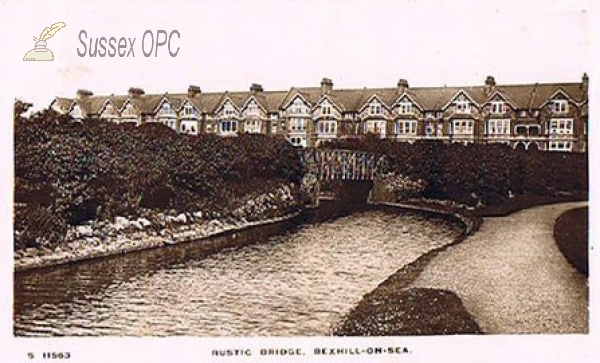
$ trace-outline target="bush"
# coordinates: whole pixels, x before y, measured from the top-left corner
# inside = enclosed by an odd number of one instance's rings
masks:
[[[450,144],[434,141],[418,141],[413,144],[379,139],[375,137],[366,137],[362,139],[342,140],[328,143],[326,147],[366,151],[386,156],[392,172],[413,180],[424,180],[426,187],[423,194],[427,198],[448,199],[471,205],[479,204],[496,205],[506,202],[511,194],[535,194],[552,196],[570,193],[586,195],[588,190],[588,154],[542,152],[515,150],[503,144]]]
[[[164,125],[150,123],[135,127],[99,121],[76,122],[49,109],[15,123],[15,203],[43,203],[49,213],[71,225],[76,225],[90,220],[111,219],[118,215],[135,217],[143,207],[163,212],[183,212],[199,210],[222,211],[247,193],[267,191],[276,182],[299,183],[303,174],[303,168],[298,151],[284,139],[265,135],[242,135],[238,137],[224,138],[214,135],[180,135]]]

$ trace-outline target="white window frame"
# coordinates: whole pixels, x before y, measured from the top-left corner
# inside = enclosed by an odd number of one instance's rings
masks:
[[[309,110],[305,103],[299,98],[296,98],[289,107],[288,109],[288,113],[292,115],[305,115],[309,114]]]
[[[552,151],[572,151],[573,145],[572,141],[550,141],[549,144],[549,150]]]
[[[337,121],[333,120],[322,120],[317,122],[317,133],[320,135],[336,135],[337,133]]]
[[[189,104],[185,104],[181,110],[180,115],[182,116],[180,117],[191,118],[197,118],[197,114],[193,106]]]
[[[455,101],[455,112],[458,114],[470,114],[471,112],[471,105],[470,101],[466,100]]]
[[[489,119],[488,122],[488,136],[510,136],[510,119]]]
[[[294,133],[299,132],[303,132],[305,133],[307,129],[308,119],[306,118],[291,118],[289,124],[289,131]]]
[[[403,115],[409,115],[414,113],[413,103],[405,101],[404,102],[400,102],[398,106],[398,114]]]
[[[474,121],[472,120],[453,120],[452,129],[453,135],[468,136],[472,136],[474,135],[473,130],[474,132]]]
[[[395,127],[397,136],[416,136],[417,134],[417,129],[418,125],[416,120],[398,120],[397,119]]]
[[[550,119],[548,133],[549,131],[550,136],[567,135],[573,135],[573,130],[574,124],[573,119]]]
[[[306,136],[292,136],[287,139],[292,145],[305,148],[306,146]]]
[[[553,100],[552,103],[552,113],[555,114],[564,114],[568,113],[568,101],[566,100]]]
[[[365,129],[367,133],[374,133],[379,134],[380,138],[385,138],[386,134],[386,132],[387,124],[385,120],[367,120],[365,125]]]
[[[372,102],[369,106],[369,114],[372,115],[383,115],[383,109],[382,105],[378,102],[374,101],[376,102]]]
[[[236,135],[239,129],[239,123],[237,120],[231,119],[224,119],[219,122],[219,133],[222,135]]]
[[[261,133],[262,131],[262,127],[261,129],[262,124],[261,120],[257,119],[249,119],[251,120],[246,120],[244,123],[244,132],[249,133]]]
[[[185,120],[187,121],[182,121],[180,122],[179,131],[180,133],[196,135],[198,134],[198,128],[197,121]],[[191,124],[188,130],[188,124]]]
[[[161,106],[161,107],[158,113],[158,117],[161,118],[166,118],[177,117],[173,108],[168,102],[164,102]]]
[[[507,109],[506,108],[506,103],[503,101],[493,101],[491,102],[490,103],[491,107],[490,108],[490,113],[495,114],[505,114]]]
[[[321,106],[321,115],[327,116],[332,115],[332,108],[330,104],[324,104],[322,105]]]
[[[258,104],[254,101],[251,101],[247,106],[246,111],[246,115],[251,116],[259,115],[260,113]]]

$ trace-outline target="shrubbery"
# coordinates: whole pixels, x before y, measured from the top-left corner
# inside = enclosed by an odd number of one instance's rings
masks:
[[[470,144],[466,146],[432,141],[420,141],[413,144],[380,139],[370,136],[362,139],[351,139],[341,140],[328,144],[327,147],[365,151],[387,156],[387,161],[392,172],[415,181],[422,180],[427,184],[422,196],[438,199],[448,199],[471,205],[475,205],[480,202],[487,205],[497,205],[505,202],[510,194],[535,194],[552,196],[571,193],[586,196],[588,189],[588,154],[515,150],[503,144]]]
[[[200,210],[223,212],[235,201],[251,192],[264,192],[279,182],[300,182],[303,172],[298,151],[283,139],[262,135],[242,135],[232,138],[224,138],[213,135],[179,135],[169,128],[159,124],[145,124],[139,127],[98,121],[74,122],[68,117],[46,110],[27,119],[15,118],[15,202],[36,205],[72,226],[93,219],[110,219],[117,215],[136,216],[142,208],[175,213]],[[43,220],[41,210],[28,209],[21,212]],[[15,220],[20,223],[19,218],[30,219],[21,213]],[[39,227],[42,234],[48,232]]]

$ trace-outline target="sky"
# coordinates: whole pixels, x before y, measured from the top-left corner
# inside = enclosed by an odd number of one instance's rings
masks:
[[[580,81],[583,73],[591,69],[590,53],[592,41],[591,2],[531,1],[311,1],[119,1],[87,2],[66,0],[39,2],[8,2],[9,11],[21,19],[6,46],[18,71],[9,73],[15,96],[45,107],[55,95],[73,97],[79,88],[89,89],[96,94],[123,94],[132,86],[141,87],[148,93],[185,92],[190,84],[199,85],[204,91],[247,90],[251,83],[260,83],[267,90],[286,90],[293,86],[318,86],[322,77],[332,78],[336,88],[394,87],[400,77],[407,79],[411,86],[482,85],[487,75],[493,75],[499,84],[531,82]],[[135,58],[77,56],[77,49],[84,50],[79,38],[81,29],[87,31],[87,41],[101,37],[135,38]],[[178,30],[180,38],[173,38],[173,49],[181,48],[176,57],[170,57],[166,49],[160,49],[157,57],[143,57],[141,45],[145,30]],[[61,20],[68,25],[48,40],[48,46],[55,54],[54,62],[22,62],[23,55],[34,46],[33,36],[38,37],[44,27]],[[23,74],[28,74],[28,81],[22,82]]]

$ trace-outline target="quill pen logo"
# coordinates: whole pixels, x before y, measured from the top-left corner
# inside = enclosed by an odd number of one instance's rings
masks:
[[[35,48],[27,52],[24,57],[22,61],[53,61],[54,57],[52,51],[46,48],[46,41],[52,37],[53,37],[56,32],[67,25],[63,22],[58,22],[47,27],[43,30],[39,38],[32,38],[36,41]]]

